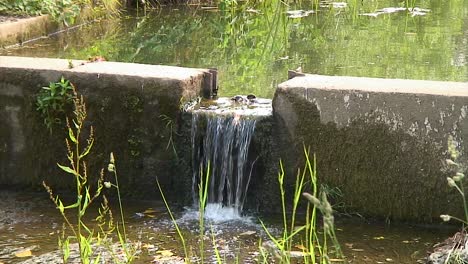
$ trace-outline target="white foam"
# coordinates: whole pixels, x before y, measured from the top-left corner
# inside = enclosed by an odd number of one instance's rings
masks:
[[[204,219],[216,223],[221,223],[233,221],[240,221],[246,223],[251,223],[251,217],[243,216],[239,213],[237,208],[228,206],[224,207],[220,204],[216,203],[210,203],[206,205],[204,215]],[[179,220],[183,222],[188,221],[199,221],[199,212],[198,208],[189,208],[183,215]]]

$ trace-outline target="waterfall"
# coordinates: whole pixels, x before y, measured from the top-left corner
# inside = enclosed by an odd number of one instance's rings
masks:
[[[201,177],[205,180],[206,169],[210,166],[210,173],[208,185],[208,203],[207,208],[218,210],[222,208],[226,209],[239,216],[242,210],[251,176],[254,161],[249,162],[249,149],[252,137],[255,129],[256,119],[243,116],[238,114],[228,115],[218,115],[193,112],[192,117],[191,137],[192,149],[192,165],[193,169],[192,190],[194,202],[198,205],[198,187]]]

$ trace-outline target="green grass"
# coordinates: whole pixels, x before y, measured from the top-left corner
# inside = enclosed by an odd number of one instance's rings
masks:
[[[74,202],[67,205],[62,200],[44,181],[43,184],[53,202],[63,218],[64,226],[59,242],[59,246],[62,252],[63,262],[67,262],[70,255],[70,243],[78,243],[80,263],[98,263],[102,256],[96,251],[97,247],[103,246],[108,250],[113,259],[113,263],[129,263],[133,261],[137,249],[128,243],[122,205],[114,156],[111,152],[108,171],[114,174],[115,183],[104,182],[104,169],[101,169],[96,182],[92,182],[93,177],[89,176],[87,162],[94,143],[94,128],[85,126],[87,115],[86,107],[83,97],[79,97],[73,84],[61,78],[72,87],[73,101],[73,117],[71,121],[67,118],[67,126],[68,136],[65,140],[66,144],[68,165],[57,164],[61,170],[74,179],[75,185]],[[115,223],[106,196],[101,193],[104,187],[109,188],[116,187],[118,196],[121,222]],[[102,200],[98,212],[98,217],[96,218],[97,230],[93,227],[95,223],[85,220],[89,208],[98,200]],[[124,259],[118,257],[112,243],[111,236],[116,236],[119,241],[119,245],[123,250],[125,255]]]

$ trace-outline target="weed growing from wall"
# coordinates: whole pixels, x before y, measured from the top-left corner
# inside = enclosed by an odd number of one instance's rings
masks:
[[[75,96],[74,89],[68,80],[63,77],[57,82],[51,82],[49,86],[43,87],[37,95],[36,99],[36,103],[37,109],[40,113],[43,119],[44,123],[51,133],[54,125],[58,125],[62,123],[65,118],[66,111],[71,108]]]

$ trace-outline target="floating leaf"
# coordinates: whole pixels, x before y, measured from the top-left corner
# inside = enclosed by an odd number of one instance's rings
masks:
[[[32,253],[30,249],[26,249],[26,250],[19,251],[14,253],[15,256],[19,258],[31,257],[32,255]]]
[[[252,235],[256,233],[256,231],[248,231],[244,232],[238,235],[241,236],[248,236]]]
[[[160,250],[156,252],[158,253],[158,254],[164,257],[169,257],[174,255],[174,253],[172,251],[168,250]]]
[[[310,15],[311,14],[316,13],[312,10],[290,10],[285,13],[287,14],[289,18],[297,18],[306,17]]]
[[[382,236],[377,236],[379,237],[373,237],[374,240],[381,240],[386,239]]]
[[[151,244],[144,244],[143,243],[142,248],[150,249],[154,249],[155,247],[155,245]]]
[[[304,251],[307,251],[307,248],[304,246],[300,244],[296,245],[295,246],[295,247]]]
[[[346,246],[349,248],[353,248],[353,245],[355,244],[351,243],[345,243],[345,247]]]
[[[148,214],[157,213],[157,211],[151,208],[146,209],[143,213],[144,214]]]

